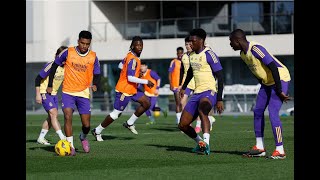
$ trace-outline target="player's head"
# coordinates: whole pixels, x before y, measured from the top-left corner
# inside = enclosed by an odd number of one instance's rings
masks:
[[[184,51],[183,47],[179,47],[175,50],[177,51],[177,58],[180,59],[181,59],[184,52]]]
[[[143,42],[141,37],[139,36],[134,36],[132,39],[132,41],[130,47],[130,51],[134,52],[139,58],[140,56],[140,55],[143,49]]]
[[[92,36],[91,32],[84,30],[80,32],[79,35],[78,43],[78,47],[81,53],[86,53],[88,50],[90,46],[92,38]]]
[[[142,61],[141,63],[140,70],[143,74],[144,73],[147,71],[148,67],[148,66],[145,61]]]
[[[200,28],[196,29],[192,29],[194,30],[190,31],[190,38],[189,38],[192,43],[192,48],[194,51],[198,52],[204,47],[204,43],[206,38],[206,31]]]
[[[65,49],[69,47],[66,46],[60,46],[57,50],[55,56],[56,57]]]
[[[247,41],[246,36],[244,31],[240,29],[235,29],[237,30],[232,31],[229,36],[230,44],[230,45],[235,51],[238,50],[242,50],[241,43],[245,42],[246,43]]]
[[[192,43],[190,39],[190,38],[189,34],[185,39],[185,46],[188,53],[190,53],[192,50]]]

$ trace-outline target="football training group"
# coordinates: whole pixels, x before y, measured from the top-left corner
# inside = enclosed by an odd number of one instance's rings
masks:
[[[90,97],[100,86],[101,72],[97,54],[90,47],[92,36],[91,32],[84,30],[79,33],[77,46],[62,46],[58,48],[53,61],[46,63],[35,79],[36,95],[36,102],[42,105],[48,115],[42,126],[37,142],[44,145],[52,145],[44,138],[52,126],[60,139],[56,146],[56,152],[60,155],[76,156],[76,149],[73,142],[74,141],[72,126],[73,112],[77,110],[81,118],[82,130],[79,136],[84,153],[91,153],[90,144],[87,137],[90,132],[98,142],[105,141],[102,137],[103,131],[118,119],[131,100],[138,103],[134,113],[123,123],[123,127],[138,135],[135,123],[139,117],[145,113],[150,118],[146,125],[152,126],[156,124],[154,116],[162,112],[166,118],[167,110],[156,107],[161,80],[165,77],[160,77],[157,72],[149,68],[146,62],[140,60],[140,56],[143,50],[143,39],[138,36],[133,37],[127,53],[117,67],[121,70],[119,79],[114,89],[115,97],[111,113],[106,116],[97,127],[90,127],[91,111]],[[217,54],[205,42],[207,34],[203,29],[199,28],[190,31],[185,40],[186,53],[183,47],[176,47],[177,56],[172,60],[168,69],[168,77],[170,84],[170,90],[174,93],[176,118],[176,126],[182,131],[181,135],[191,138],[196,144],[191,152],[210,155],[210,132],[215,121],[214,114],[221,114],[224,110],[223,98],[224,80],[223,68]],[[250,150],[243,155],[247,157],[263,157],[267,155],[264,145],[264,128],[265,123],[264,112],[268,106],[269,116],[274,138],[275,148],[271,156],[272,159],[285,159],[286,155],[283,144],[282,125],[279,114],[282,104],[291,99],[288,95],[288,88],[291,78],[287,67],[268,51],[265,46],[257,42],[247,40],[245,32],[239,28],[229,34],[230,46],[234,51],[240,50],[240,58],[256,78],[261,85],[257,95],[253,115],[254,129],[256,142]],[[61,105],[64,116],[64,133],[61,129],[58,119],[58,99],[57,92],[62,85],[61,98]],[[64,144],[70,150],[65,154],[59,151],[60,144]],[[196,120],[195,128],[191,125]]]

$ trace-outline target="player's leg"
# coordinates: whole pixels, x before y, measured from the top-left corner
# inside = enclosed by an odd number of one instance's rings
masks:
[[[155,120],[153,115],[151,111],[154,111],[154,109],[156,102],[156,97],[150,97],[146,96],[148,97],[150,102],[150,106],[148,110],[145,111],[145,113],[149,119],[149,120],[150,121],[145,124],[149,125],[153,124]]]
[[[271,157],[271,158],[278,159],[283,159],[286,157],[283,145],[282,125],[280,118],[279,113],[279,112],[283,103],[282,101],[276,93],[273,86],[270,99],[268,107],[269,115],[270,120],[274,137],[276,148]],[[289,83],[287,82],[282,81],[282,91],[285,93],[287,93]]]
[[[39,135],[37,139],[37,142],[40,144],[47,145],[51,145],[45,137],[50,128],[49,123],[49,121],[50,117],[47,117],[46,120],[45,119],[42,125],[42,128]]]
[[[51,109],[48,112],[48,116],[50,116],[50,121],[52,126],[59,137],[61,139],[66,139],[66,138],[61,129],[61,126],[58,120],[58,98],[55,94],[55,96],[51,96],[53,100],[54,103],[51,105],[53,105]]]
[[[144,113],[149,109],[151,104],[150,105],[149,99],[148,97],[143,94],[145,93],[139,92],[132,96],[132,100],[139,103],[141,105],[137,107],[135,112],[132,115],[127,121],[123,123],[123,126],[131,131],[132,133],[137,134],[139,134],[138,133],[135,128],[134,124],[137,119]]]
[[[190,125],[198,115],[198,100],[197,96],[192,96],[186,105],[182,112],[181,121],[180,121],[178,126],[181,131],[183,132],[196,142],[196,147],[192,149],[192,152],[198,152],[200,149],[198,145],[199,142],[203,140],[195,131],[193,127],[191,126]]]
[[[172,92],[174,92],[175,106],[176,104],[175,108],[176,116],[176,124],[180,124],[179,123],[181,116],[182,108],[181,104],[181,100],[179,96],[179,91],[175,90]]]
[[[216,120],[213,115],[214,115],[214,109],[213,107],[209,113],[209,117],[208,115],[210,123],[210,131],[212,131],[213,124]]]
[[[90,103],[90,99],[81,97],[76,97],[76,102],[77,108],[81,118],[82,126],[82,131],[79,136],[84,152],[89,153],[90,151],[90,147],[89,142],[87,138],[87,136],[90,130],[91,111]]]
[[[264,146],[264,129],[265,123],[264,112],[268,104],[269,99],[270,95],[270,91],[265,85],[261,85],[261,87],[257,95],[256,100],[256,104],[254,110],[253,109],[254,115],[254,129],[256,140],[256,145],[253,146],[251,150],[245,154],[244,155],[244,156],[253,157],[258,157],[265,156],[266,154]]]
[[[103,139],[101,135],[102,131],[117,119],[119,118],[121,114],[128,104],[131,99],[131,96],[126,96],[122,93],[118,92],[116,92],[115,98],[113,106],[114,108],[112,112],[108,115],[105,118],[97,127],[91,130],[92,133],[95,137],[97,141],[103,141]]]
[[[75,106],[75,97],[71,95],[67,94],[66,94],[62,92],[62,108],[64,115],[64,128],[66,139],[67,141],[71,143],[72,150],[71,155],[75,155],[75,149],[73,141],[72,123],[72,118]]]
[[[45,137],[47,133],[51,127],[51,120],[49,114],[48,115],[48,116],[44,122],[43,122],[41,131],[37,140],[38,143],[40,144],[47,145],[51,145],[45,138]],[[42,105],[43,107],[46,111],[47,112],[51,109],[54,103],[54,102],[50,95],[45,93],[46,94],[41,94],[42,101]]]
[[[210,153],[210,145],[209,147],[210,141],[210,123],[208,115],[211,110],[213,106],[213,104],[216,104],[216,93],[212,95],[211,91],[206,91],[202,93],[201,92],[200,99],[198,109],[199,115],[201,120],[201,124],[203,133],[203,142],[200,141],[199,144],[200,147],[203,152],[207,155],[211,154]]]

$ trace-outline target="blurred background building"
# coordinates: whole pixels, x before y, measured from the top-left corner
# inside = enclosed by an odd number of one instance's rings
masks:
[[[226,88],[224,96],[225,106],[225,112],[250,112],[254,104],[257,87],[257,81],[241,60],[238,52],[233,51],[229,44],[229,33],[237,28],[243,29],[247,34],[248,41],[254,40],[263,44],[280,60],[287,66],[291,74],[292,79],[289,91],[290,96],[294,97],[294,1],[177,1],[93,1],[89,0],[75,1],[49,0],[51,1],[26,1],[26,107],[26,112],[34,112],[43,110],[42,106],[35,103],[35,95],[34,80],[38,73],[46,62],[53,60],[56,49],[61,45],[72,46],[77,45],[78,35],[81,30],[90,30],[93,35],[91,49],[97,52],[104,78],[102,80],[103,88],[93,94],[92,103],[93,112],[104,112],[112,110],[114,87],[121,71],[117,68],[118,63],[124,58],[128,50],[133,36],[138,35],[144,39],[144,48],[140,59],[147,61],[150,68],[158,72],[161,78],[161,92],[158,106],[174,111],[174,102],[171,91],[168,90],[168,69],[170,61],[176,56],[176,48],[180,46],[184,47],[184,38],[192,28],[203,28],[208,34],[206,44],[210,46],[219,57],[224,70]],[[289,108],[293,107],[294,99],[288,103],[284,104],[282,112]],[[132,112],[136,104],[131,104],[125,111]]]

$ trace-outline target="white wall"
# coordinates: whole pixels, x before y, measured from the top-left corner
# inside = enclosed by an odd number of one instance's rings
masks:
[[[176,55],[176,48],[180,46],[184,47],[184,38],[178,38],[176,39],[144,40],[144,47],[143,51],[141,55],[141,59],[151,59],[174,58]],[[265,46],[272,54],[277,55],[294,55],[294,34],[285,34],[283,35],[264,35],[246,36],[249,41],[253,40],[259,42]],[[98,58],[101,60],[119,60],[123,59],[127,52],[129,48],[131,41],[127,40],[119,41],[121,40],[108,40],[108,42],[92,42],[92,49],[97,52]],[[229,43],[229,38],[227,35],[222,37],[211,37],[207,38],[206,43],[216,52],[219,57],[226,57],[239,56],[239,51],[235,51],[230,47]]]

